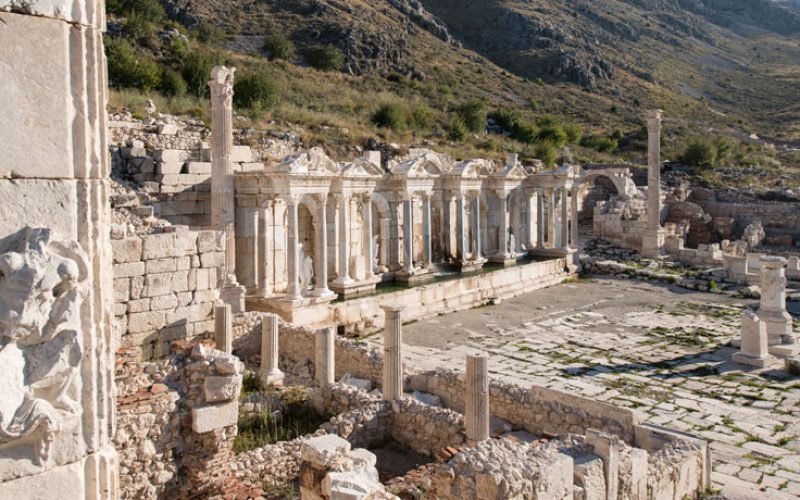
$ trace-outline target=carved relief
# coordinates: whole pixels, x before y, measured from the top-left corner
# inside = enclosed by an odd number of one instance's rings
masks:
[[[39,465],[47,461],[51,443],[66,416],[78,414],[78,390],[75,380],[82,357],[80,331],[80,307],[87,291],[87,259],[77,243],[57,241],[49,228],[26,228],[1,247],[7,252],[0,254],[0,378],[3,382],[0,400],[0,446],[22,440],[35,442],[34,460]]]

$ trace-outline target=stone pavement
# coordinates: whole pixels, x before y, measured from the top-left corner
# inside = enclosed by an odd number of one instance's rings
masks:
[[[738,333],[742,309],[755,303],[718,294],[696,292],[645,282],[604,278],[567,283],[528,294],[498,305],[433,318],[404,326],[405,363],[421,368],[464,368],[464,354],[479,348],[491,353],[490,376],[525,385],[535,383],[646,412],[651,422],[694,433],[707,439],[713,452],[713,483],[729,498],[774,498],[800,498],[800,379],[776,370],[756,370],[729,362],[734,349],[725,345]],[[380,334],[368,340],[380,345]]]

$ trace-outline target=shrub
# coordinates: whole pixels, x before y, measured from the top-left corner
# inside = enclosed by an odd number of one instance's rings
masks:
[[[716,160],[715,164],[718,165],[722,164],[727,159],[731,156],[734,150],[734,144],[728,139],[724,137],[717,137],[714,142],[714,146],[716,150]]]
[[[154,24],[160,24],[167,18],[166,11],[158,0],[122,0],[121,3],[122,12],[129,17],[135,13],[139,14],[145,19]]]
[[[512,138],[526,144],[531,144],[535,142],[538,134],[537,128],[531,123],[520,120],[515,122],[510,133]]]
[[[187,41],[182,36],[178,36],[170,40],[167,50],[168,55],[171,60],[176,63],[181,63],[189,53],[189,47]]]
[[[210,23],[201,23],[194,31],[196,38],[201,42],[208,45],[215,46],[219,45],[225,39],[225,31]]]
[[[233,102],[238,107],[245,108],[249,108],[256,111],[269,109],[273,107],[277,104],[279,92],[278,87],[270,75],[261,71],[260,73],[246,74],[241,77],[237,78],[234,84],[234,91]]]
[[[582,132],[579,126],[573,125],[568,125],[563,128],[567,135],[567,140],[569,144],[580,144],[582,136]]]
[[[458,112],[468,130],[475,133],[481,133],[485,131],[487,124],[487,114],[483,102],[477,99],[471,99],[459,107]]]
[[[127,18],[122,28],[122,32],[125,37],[135,41],[147,40],[155,31],[155,27],[149,18],[144,13],[138,12],[132,12]]]
[[[467,126],[461,116],[455,116],[450,122],[448,134],[448,138],[453,141],[460,142],[466,139],[468,132]]]
[[[615,139],[608,137],[591,136],[589,137],[585,137],[581,140],[580,144],[585,147],[597,150],[598,152],[607,153],[612,153],[618,149],[619,145]]]
[[[568,139],[567,133],[565,131],[560,125],[554,124],[548,124],[541,127],[536,135],[537,142],[544,143],[549,143],[557,148],[561,148],[567,143]]]
[[[424,104],[418,104],[413,106],[410,112],[409,121],[410,126],[415,130],[420,131],[430,130],[434,123],[436,116],[435,111],[426,105]]]
[[[704,169],[714,166],[716,159],[716,152],[714,146],[704,139],[695,138],[689,140],[686,149],[679,159],[682,163]]]
[[[161,74],[161,82],[159,88],[163,94],[170,96],[179,96],[184,95],[187,91],[187,85],[180,73],[168,67],[164,67]]]
[[[270,53],[269,58],[271,60],[293,60],[295,57],[295,47],[291,40],[279,35],[275,35],[266,38],[264,42],[263,48]]]
[[[117,88],[136,88],[146,91],[157,88],[160,84],[161,74],[159,66],[149,57],[136,53],[131,44],[123,39],[106,38],[105,47],[107,58],[109,80],[111,86]]]
[[[492,119],[497,126],[508,132],[512,131],[514,124],[518,121],[518,117],[516,113],[507,109],[494,110],[488,114],[488,118]]]
[[[537,145],[534,151],[534,156],[539,159],[547,166],[550,166],[556,163],[558,153],[555,147],[550,143],[545,142]]]
[[[344,62],[344,57],[341,51],[333,45],[328,44],[311,47],[305,51],[305,61],[311,66],[317,69],[325,71],[336,71],[340,70]]]
[[[181,67],[181,73],[188,86],[188,90],[193,94],[199,97],[204,97],[208,95],[208,82],[212,68],[218,63],[220,57],[215,54],[201,51],[195,51],[190,53],[185,57]]]
[[[408,128],[409,122],[409,114],[408,110],[403,104],[396,102],[383,104],[375,113],[372,118],[373,123],[378,127],[391,129],[396,132],[403,132]]]

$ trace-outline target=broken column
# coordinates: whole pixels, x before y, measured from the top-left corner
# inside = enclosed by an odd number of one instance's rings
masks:
[[[208,83],[210,88],[212,116],[211,130],[212,136],[211,216],[211,227],[225,232],[226,246],[226,269],[229,274],[235,273],[235,209],[234,186],[234,168],[231,156],[233,148],[232,101],[235,68],[229,68],[225,66],[217,66],[212,69],[211,79]]]
[[[606,498],[610,500],[618,499],[620,458],[620,441],[618,437],[591,428],[586,431],[586,443],[594,448],[594,453],[601,458],[603,465],[606,489]]]
[[[303,442],[300,448],[300,468],[299,472],[300,496],[302,500],[338,499],[395,498],[387,493],[379,480],[378,472],[375,467],[377,459],[374,454],[364,449],[352,449],[348,441],[336,435],[330,434],[311,438]]]
[[[754,312],[746,311],[742,318],[740,352],[732,354],[732,361],[736,363],[762,368],[766,367],[774,358],[768,353],[768,337],[765,324]]]
[[[642,238],[642,245],[641,254],[647,257],[656,257],[661,255],[665,240],[665,232],[661,226],[660,218],[661,214],[661,161],[660,146],[661,128],[663,112],[659,110],[652,110],[647,113],[648,143],[648,175],[647,198],[647,228]]]
[[[786,282],[785,269],[787,262],[785,258],[777,256],[762,256],[760,260],[761,266],[761,296],[758,316],[765,325],[768,338],[768,345],[775,346],[786,344],[796,344],[797,341],[793,333],[792,320],[791,316],[786,309]]]
[[[489,438],[490,431],[489,398],[488,359],[488,355],[484,352],[466,356],[466,388],[465,423],[467,444],[472,447],[478,442]]]
[[[315,381],[317,386],[323,388],[335,382],[335,330],[331,327],[316,330],[314,338],[315,344]]]
[[[218,350],[228,353],[232,353],[232,310],[229,304],[215,305],[214,308],[215,341]]]
[[[384,344],[383,390],[383,400],[392,401],[399,399],[403,393],[403,374],[402,351],[402,321],[401,314],[403,307],[388,305],[381,306],[385,313]]]
[[[279,320],[277,315],[273,314],[262,314],[261,362],[260,378],[263,385],[276,384],[282,384],[284,379],[284,375],[279,368]]]

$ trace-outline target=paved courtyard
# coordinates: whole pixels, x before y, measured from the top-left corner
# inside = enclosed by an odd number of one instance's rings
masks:
[[[800,498],[800,377],[790,377],[778,370],[754,371],[729,362],[733,348],[725,346],[738,332],[741,310],[756,303],[724,295],[695,292],[665,285],[604,277],[567,283],[538,291],[492,306],[428,319],[407,325],[404,330],[406,362],[421,368],[463,367],[465,353],[479,348],[491,353],[490,370],[493,377],[527,385],[532,382],[647,412],[652,422],[698,434],[712,443],[714,485],[732,498]],[[371,338],[369,342],[380,343],[380,335]]]

